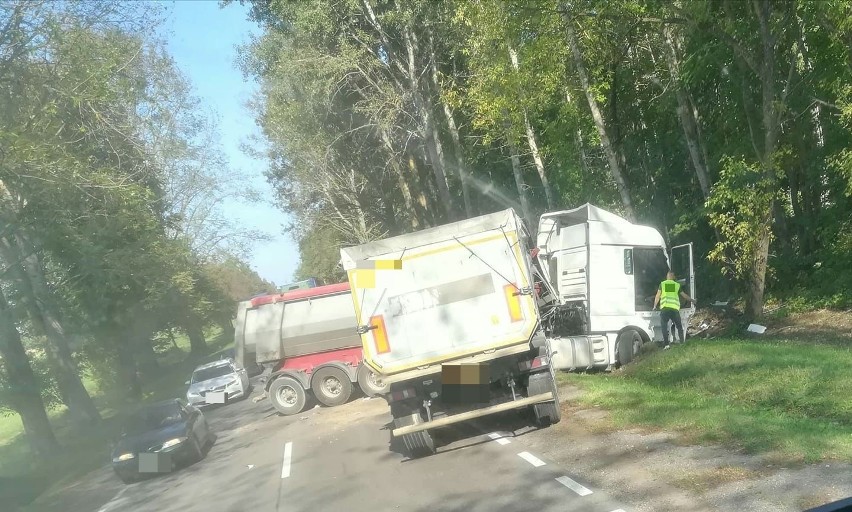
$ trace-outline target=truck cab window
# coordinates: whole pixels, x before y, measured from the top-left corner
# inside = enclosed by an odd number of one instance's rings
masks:
[[[636,247],[631,250],[632,254],[636,311],[651,311],[653,304],[653,300],[659,285],[665,278],[669,267],[665,252],[660,248],[654,248]],[[627,254],[628,248],[625,252],[625,272],[627,269]]]

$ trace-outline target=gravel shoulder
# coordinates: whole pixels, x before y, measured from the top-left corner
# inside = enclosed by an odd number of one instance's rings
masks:
[[[550,428],[530,432],[523,435],[524,442],[545,456],[570,468],[598,486],[606,488],[617,498],[632,504],[637,512],[746,510],[765,512],[798,511],[852,496],[852,464],[836,462],[796,466],[765,456],[746,455],[721,446],[689,445],[677,435],[669,432],[614,428],[606,411],[596,408],[583,408],[576,404],[583,391],[572,385],[563,385],[560,389],[563,413],[562,422]]]

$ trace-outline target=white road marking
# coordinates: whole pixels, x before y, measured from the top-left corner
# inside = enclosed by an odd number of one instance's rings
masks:
[[[292,442],[287,442],[285,445],[281,475],[282,479],[286,478],[290,476],[290,472],[292,449]]]
[[[612,512],[627,512],[623,509],[615,509],[617,510],[613,510]]]
[[[570,489],[576,493],[580,496],[586,496],[592,494],[592,491],[566,476],[562,476],[554,479],[566,487]],[[619,509],[621,512],[625,511]],[[613,512],[619,512],[618,510]]]
[[[517,455],[531,464],[535,467],[539,467],[547,464],[528,452],[522,452]]]
[[[505,445],[510,443],[510,440],[502,437],[501,434],[497,433],[491,433],[490,432],[489,437],[494,440],[499,444],[501,445]]]

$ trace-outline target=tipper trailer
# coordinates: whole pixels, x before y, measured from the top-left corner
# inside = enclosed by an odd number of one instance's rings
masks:
[[[363,345],[365,363],[377,373],[382,384],[390,386],[386,395],[394,422],[393,436],[401,437],[410,457],[433,452],[435,448],[429,429],[521,407],[531,407],[539,424],[546,425],[561,420],[554,374],[549,362],[550,351],[536,303],[531,249],[533,241],[515,211],[511,209],[341,250],[342,262],[348,273],[357,322]]]

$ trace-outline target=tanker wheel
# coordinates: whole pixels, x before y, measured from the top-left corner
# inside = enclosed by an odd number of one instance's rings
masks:
[[[268,395],[273,406],[278,412],[284,415],[292,415],[301,412],[305,405],[306,401],[306,394],[301,384],[291,377],[278,377],[270,385],[268,391]]]
[[[343,371],[337,368],[331,367],[325,367],[315,372],[311,381],[311,388],[318,401],[324,405],[331,407],[343,404],[350,398],[352,391],[352,384],[347,374]]]
[[[367,397],[373,397],[377,395],[386,393],[389,389],[389,385],[381,385],[378,383],[376,374],[366,365],[362,364],[359,368],[357,374],[358,385]]]

